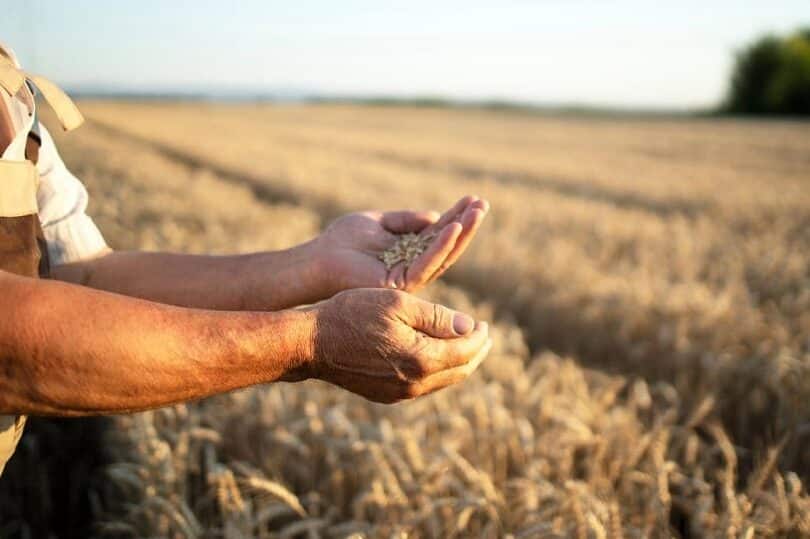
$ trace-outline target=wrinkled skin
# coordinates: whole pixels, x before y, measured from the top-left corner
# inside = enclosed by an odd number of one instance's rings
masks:
[[[424,395],[461,381],[471,374],[485,357],[491,345],[487,323],[476,323],[468,316],[399,291],[382,289],[356,289],[344,292],[311,308],[315,321],[312,360],[283,378],[288,381],[316,378],[335,384],[375,402],[391,403]]]

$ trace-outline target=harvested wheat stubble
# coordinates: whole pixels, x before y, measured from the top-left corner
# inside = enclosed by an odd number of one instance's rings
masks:
[[[400,262],[404,262],[406,266],[410,266],[427,248],[435,237],[434,233],[424,234],[408,233],[399,236],[394,245],[379,255],[379,259],[385,264],[387,269],[391,269]]]

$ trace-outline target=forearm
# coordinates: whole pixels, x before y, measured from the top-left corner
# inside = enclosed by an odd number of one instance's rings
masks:
[[[0,295],[3,299],[4,316],[0,320],[0,414],[78,415],[135,411],[206,396],[254,384],[274,381],[298,365],[311,353],[311,321],[307,313],[296,311],[273,313],[205,311],[167,306],[61,283],[27,279],[0,272]]]
[[[213,256],[139,252],[114,252],[98,259],[55,267],[53,273],[54,278],[93,288],[178,306],[222,310],[277,310],[317,301],[325,297],[325,283],[318,265],[314,245],[310,242],[286,250],[231,256]]]

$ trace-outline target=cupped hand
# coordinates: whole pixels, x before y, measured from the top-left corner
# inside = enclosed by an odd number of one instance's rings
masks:
[[[315,320],[310,361],[284,377],[288,382],[314,377],[335,384],[375,402],[391,403],[428,394],[466,379],[485,358],[492,344],[486,322],[476,322],[468,315],[420,299],[402,291],[381,289],[356,289],[343,292],[310,308]]]
[[[490,207],[487,201],[474,196],[465,196],[442,215],[431,211],[398,211],[386,212],[372,211],[350,214],[337,219],[318,237],[317,242],[322,261],[323,272],[336,291],[362,287],[396,288],[408,291],[413,291],[438,278],[462,255],[477,231]],[[424,252],[410,265],[400,262],[389,270],[379,258],[381,253],[395,244],[399,236],[408,233],[414,233],[434,238]]]

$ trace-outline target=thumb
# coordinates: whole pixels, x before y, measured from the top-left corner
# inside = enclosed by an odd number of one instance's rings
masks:
[[[419,299],[409,295],[410,301],[406,302],[402,315],[403,321],[415,329],[435,338],[449,339],[467,335],[474,329],[475,323],[472,317],[444,306]]]

